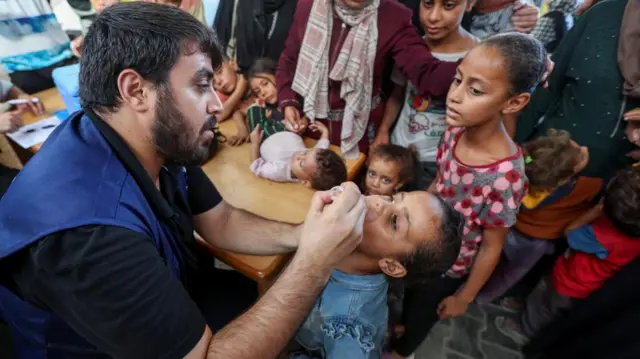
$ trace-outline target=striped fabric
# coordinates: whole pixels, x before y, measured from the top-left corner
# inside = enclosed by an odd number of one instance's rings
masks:
[[[365,133],[371,109],[371,100],[373,93],[373,73],[378,35],[378,8],[381,0],[373,0],[365,8],[357,10],[348,8],[339,1],[325,0],[314,0],[302,43],[292,87],[294,91],[304,97],[303,113],[310,119],[320,118],[327,119],[330,108],[328,94],[328,78],[341,83],[340,93],[346,104],[342,121],[341,150],[345,157],[355,157],[359,156],[358,143]],[[340,34],[344,41],[332,69],[329,69],[330,40],[332,35],[334,11],[343,23],[343,30],[349,27],[344,37]]]
[[[18,71],[28,71],[41,69],[62,61],[73,56],[68,37],[55,17],[50,6],[46,0],[0,0],[0,50],[0,64],[7,73]]]
[[[257,125],[260,125],[260,129],[264,134],[263,140],[276,133],[280,132],[287,131],[285,126],[282,121],[272,120],[267,117],[267,109],[258,105],[254,105],[247,110],[247,117],[249,132],[253,131]]]

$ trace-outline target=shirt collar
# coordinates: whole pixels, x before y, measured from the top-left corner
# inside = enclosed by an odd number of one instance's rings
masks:
[[[117,134],[115,130],[90,109],[84,109],[85,113],[109,144],[124,166],[133,177],[156,214],[163,219],[168,219],[176,215],[176,213],[155,185],[153,181],[142,165],[122,138]],[[164,181],[160,181],[162,187]],[[163,170],[169,171],[163,167]]]

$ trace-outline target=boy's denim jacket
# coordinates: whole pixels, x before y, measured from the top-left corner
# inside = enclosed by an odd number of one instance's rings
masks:
[[[293,358],[347,358],[352,359],[365,358],[369,359],[380,358],[388,323],[387,292],[388,286],[386,278],[383,274],[367,275],[352,275],[334,269],[329,282],[318,299],[309,315],[297,334],[296,339],[299,344],[306,349],[304,354],[298,354]]]

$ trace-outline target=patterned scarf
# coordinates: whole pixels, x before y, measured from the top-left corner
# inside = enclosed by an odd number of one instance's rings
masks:
[[[619,42],[618,57],[619,66],[624,80],[623,95],[634,98],[640,98],[640,27],[638,20],[640,17],[640,0],[629,0],[626,6],[623,17]]]
[[[380,0],[373,0],[364,9],[354,10],[340,4],[340,0],[314,0],[298,59],[292,89],[305,98],[303,112],[309,119],[328,118],[329,106],[328,85],[329,79],[341,82],[340,96],[346,103],[342,121],[341,150],[344,156],[349,158],[358,157],[358,143],[365,133],[369,117],[373,92],[373,73],[378,36],[377,13]],[[334,11],[344,24],[350,27],[335,63],[329,73],[329,55]]]

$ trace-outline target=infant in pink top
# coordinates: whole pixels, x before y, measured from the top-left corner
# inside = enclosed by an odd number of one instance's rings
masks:
[[[328,190],[339,185],[347,180],[347,170],[343,159],[329,148],[328,129],[321,123],[316,121],[310,128],[321,133],[321,137],[314,148],[307,149],[301,136],[292,132],[283,131],[272,134],[262,141],[265,136],[259,125],[251,132],[252,154],[252,161],[250,168],[253,173],[260,177],[279,182],[298,182],[317,190]]]

